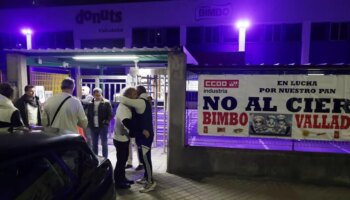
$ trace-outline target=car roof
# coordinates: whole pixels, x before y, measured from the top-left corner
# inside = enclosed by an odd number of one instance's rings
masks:
[[[50,128],[49,129],[32,131],[18,131],[13,133],[1,134],[0,132],[0,162],[3,161],[21,156],[26,156],[35,153],[44,151],[50,149],[59,148],[63,148],[67,146],[72,147],[85,143],[84,139],[78,134],[68,131]]]

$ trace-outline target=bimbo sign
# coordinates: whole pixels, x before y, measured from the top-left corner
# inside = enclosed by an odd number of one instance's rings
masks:
[[[115,23],[119,23],[122,22],[122,13],[121,11],[109,10],[101,10],[96,12],[88,10],[80,10],[80,12],[76,15],[75,19],[77,24],[82,24],[90,22],[90,23],[99,24],[104,21],[109,22]]]
[[[227,4],[223,5],[209,5],[199,6],[196,10],[196,20],[211,19],[221,18],[225,18],[231,16],[231,4]]]

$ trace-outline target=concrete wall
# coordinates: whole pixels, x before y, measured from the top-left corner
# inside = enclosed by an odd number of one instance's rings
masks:
[[[212,148],[174,146],[169,146],[173,151],[177,152],[171,159],[175,159],[168,168],[168,172],[178,174],[197,176],[209,176],[215,174],[228,174],[247,178],[274,179],[287,181],[306,182],[317,184],[334,185],[350,185],[350,174],[349,169],[350,163],[350,159],[348,155],[314,153],[292,152],[263,151],[251,150],[226,149]]]
[[[274,151],[229,149],[219,148],[191,147],[185,145],[186,138],[185,129],[185,98],[186,74],[185,55],[181,54],[171,54],[169,57],[168,71],[169,79],[169,128],[168,163],[167,171],[170,173],[194,176],[206,176],[216,174],[228,174],[252,178],[276,179],[288,181],[309,182],[318,184],[335,185],[345,185],[350,186],[350,155],[320,153],[290,152]]]

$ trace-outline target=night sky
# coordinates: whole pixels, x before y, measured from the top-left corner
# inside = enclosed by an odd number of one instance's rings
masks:
[[[0,9],[13,8],[22,8],[41,7],[62,6],[82,5],[86,5],[114,3],[133,3],[138,2],[159,1],[172,1],[170,0],[0,0]]]

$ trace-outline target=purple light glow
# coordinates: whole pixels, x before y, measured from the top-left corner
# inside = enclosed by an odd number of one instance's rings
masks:
[[[28,49],[32,49],[32,40],[31,35],[32,37],[33,31],[31,29],[27,28],[23,28],[22,30],[21,28],[21,33],[25,35],[26,37],[27,50]]]
[[[236,22],[236,27],[239,29],[247,29],[250,25],[250,21],[248,20],[240,20]]]
[[[31,29],[27,28],[23,28],[22,30],[21,28],[21,33],[25,35],[32,35],[33,33],[33,31]]]
[[[236,26],[239,30],[239,47],[238,51],[243,52],[245,51],[245,43],[246,29],[250,26],[250,22],[247,20],[239,20],[236,24]]]

